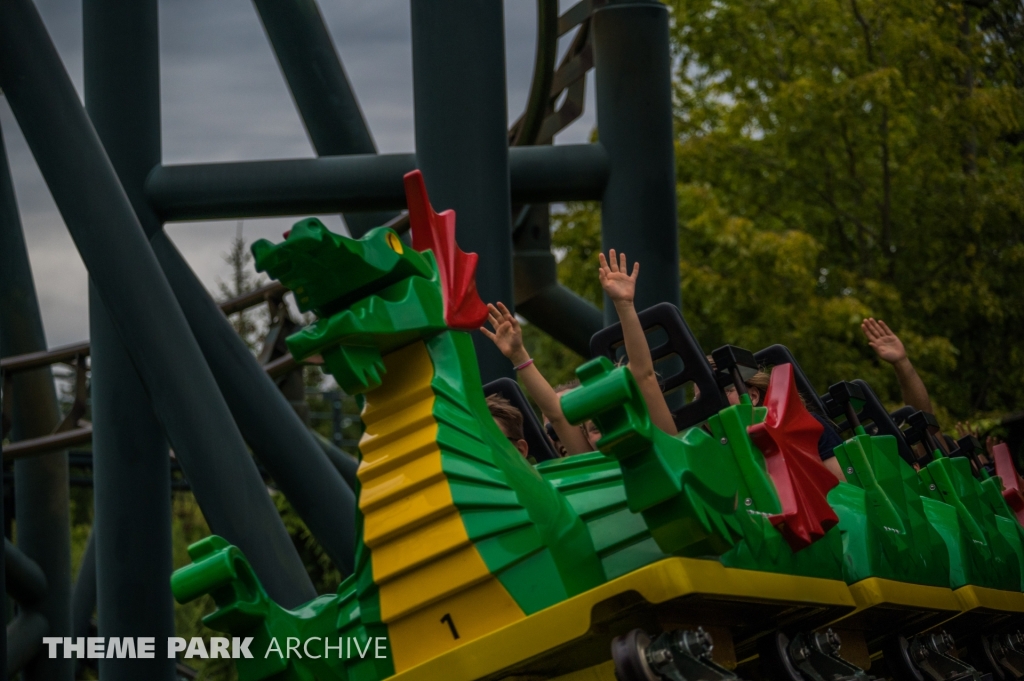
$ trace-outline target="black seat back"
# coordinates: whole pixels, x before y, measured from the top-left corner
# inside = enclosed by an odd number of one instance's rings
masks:
[[[523,422],[524,438],[529,446],[529,453],[537,463],[559,457],[535,413],[522,392],[518,383],[510,378],[503,377],[490,382],[483,386],[484,396],[499,395],[506,399],[523,414]]]
[[[943,435],[947,445],[947,449],[949,457],[963,456],[969,458],[973,463],[976,470],[980,472],[983,468],[988,470],[990,474],[994,474],[994,462],[989,462],[987,465],[982,463],[979,457],[985,450],[980,441],[973,434],[968,434],[957,440],[953,440],[949,435]]]
[[[908,405],[904,405],[891,412],[890,415],[895,423],[901,427],[908,422],[909,416],[916,411],[914,408]]]
[[[701,347],[686,324],[678,308],[669,303],[660,303],[639,312],[640,323],[649,337],[660,328],[667,336],[667,340],[651,348],[652,359],[660,373],[667,367],[673,366],[671,360],[677,357],[682,363],[676,362],[674,371],[667,375],[660,375],[659,380],[663,393],[671,393],[691,381],[699,388],[700,398],[672,409],[677,428],[681,430],[696,425],[730,405],[718,385],[713,372]],[[591,339],[591,353],[593,357],[604,356],[615,362],[623,345],[623,334],[620,322],[595,333]]]
[[[840,384],[830,387],[830,392],[821,396],[827,415],[834,419],[840,429],[852,431],[852,426],[846,418],[846,404],[841,401],[852,396],[859,400],[863,400],[857,414],[860,421],[871,421],[878,435],[891,435],[896,439],[898,455],[913,466],[917,459],[903,432],[890,415],[869,385],[861,379],[857,379],[852,382],[852,390],[839,390]]]

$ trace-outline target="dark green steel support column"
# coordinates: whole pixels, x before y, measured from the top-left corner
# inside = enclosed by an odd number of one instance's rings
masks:
[[[94,521],[81,561],[74,585],[71,604],[72,618],[72,636],[88,636],[91,619],[96,607],[97,598],[95,545],[96,537],[95,529],[97,525]]]
[[[315,0],[253,0],[313,146],[319,156],[373,154],[377,151],[374,142]],[[373,227],[384,224],[396,216],[394,212],[346,213],[344,218],[351,234],[357,238]]]
[[[169,453],[165,436],[149,402],[148,396],[94,286],[90,286],[90,336],[92,344],[92,412],[94,417],[93,456],[96,603],[99,637],[154,637],[158,642],[175,635],[173,599],[169,589],[172,566]],[[152,659],[99,659],[99,677],[109,681],[147,679],[175,681],[177,661],[158,654]]]
[[[151,169],[160,163],[160,137],[158,34],[156,0],[146,0],[133,4],[131,12],[120,10],[112,0],[88,0],[85,5],[86,51],[85,71],[87,109],[138,215],[160,263],[242,435],[337,566],[348,573],[352,569],[355,542],[354,495],[324,455],[273,381],[267,376],[165,233],[145,198],[145,181]]]
[[[438,210],[454,209],[457,216],[457,241],[463,250],[480,254],[476,279],[480,295],[485,302],[503,301],[512,308],[513,300],[506,88],[505,79],[503,5],[501,1],[459,0],[411,0],[411,12],[416,154],[433,206]],[[484,382],[512,374],[510,364],[488,340],[477,331],[474,338]]]
[[[49,636],[70,636],[70,565],[69,478],[66,452],[57,452],[14,463],[17,546],[43,570],[48,584],[45,597],[32,607],[49,622]],[[46,343],[30,266],[5,152],[0,140],[0,357],[46,350]],[[51,370],[47,367],[12,376],[12,422],[11,440],[16,441],[50,434],[61,420]],[[74,660],[36,656],[23,670],[24,681],[69,681],[73,678]]]
[[[115,327],[128,353],[212,529],[243,549],[270,595],[287,608],[311,599],[316,594],[208,367],[154,255],[141,226],[31,0],[7,0],[0,4],[0,83]],[[18,490],[19,504],[25,498]]]
[[[524,318],[583,357],[590,357],[590,337],[604,326],[602,311],[558,282],[555,257],[551,250],[551,237],[549,229],[549,204],[532,204],[517,217],[513,235],[515,251],[513,261],[516,309]]]
[[[0,669],[6,669],[7,663],[7,638],[5,632],[3,636],[0,636]],[[3,613],[3,623],[6,631],[6,623],[8,608],[6,589],[0,590],[0,613]],[[0,478],[0,527],[3,527],[4,515],[4,484]],[[6,578],[5,565],[0,562],[0,584],[6,585]],[[2,462],[2,442],[0,442],[0,462]],[[2,385],[3,377],[3,373],[0,371],[0,385]],[[0,412],[2,412],[2,395],[0,395]],[[0,464],[0,472],[2,472],[2,464]]]
[[[672,122],[671,81],[667,7],[654,0],[618,1],[594,12],[592,25],[596,73],[596,95],[599,138],[609,157],[609,177],[602,203],[602,248],[626,252],[630,260],[642,263],[635,303],[638,311],[662,301],[679,305],[680,295],[674,152]],[[615,310],[606,300],[605,323],[617,322]]]
[[[7,661],[7,638],[5,633],[0,639],[0,669],[6,669]],[[6,589],[0,589],[0,613],[3,613],[2,622],[6,628],[8,605]],[[4,484],[0,475],[0,527],[5,527],[4,520]],[[0,584],[6,585],[5,564],[0,564]],[[0,473],[2,473],[2,452],[3,448],[2,441],[0,441]],[[3,413],[3,396],[0,392],[0,413]],[[0,385],[2,385],[4,377],[0,370]],[[3,146],[2,137],[0,134],[0,150]],[[0,222],[0,233],[5,228]],[[5,311],[0,307],[0,315]],[[2,320],[0,320],[0,328],[2,328]]]
[[[141,381],[94,285],[89,283],[94,470],[93,591],[97,608],[98,634],[102,637],[152,637],[162,642],[175,633],[173,602],[169,581],[172,568],[169,453],[166,438]],[[83,9],[85,103],[87,111],[141,223],[160,224],[145,199],[142,183],[151,168],[161,161],[158,4],[156,0],[136,0],[127,4],[105,0],[84,0]],[[172,681],[176,678],[175,660],[161,654],[151,659],[100,659],[99,675],[108,681],[148,678]]]
[[[97,606],[97,582],[95,549],[96,541],[96,524],[95,519],[88,539],[74,583],[71,600],[71,624],[73,637],[84,637],[89,635],[92,618]],[[77,678],[84,665],[85,658],[76,659],[75,673]]]

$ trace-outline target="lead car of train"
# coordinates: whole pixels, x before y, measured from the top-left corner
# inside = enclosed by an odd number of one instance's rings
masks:
[[[666,304],[640,313],[644,326],[657,331],[653,357],[678,370],[664,379],[667,392],[693,381],[701,397],[674,410],[680,433],[672,437],[653,426],[631,374],[612,362],[622,343],[621,330],[612,326],[593,337],[594,358],[577,370],[582,385],[562,398],[563,411],[572,422],[594,421],[602,434],[597,452],[553,459],[531,413],[525,416],[538,465],[524,459],[495,425],[486,404],[471,337],[487,313],[475,289],[476,258],[455,245],[454,212],[434,213],[418,171],[405,177],[413,244],[383,226],[356,241],[330,232],[316,218],[299,221],[280,244],[254,243],[257,267],[286,284],[318,321],[287,340],[297,360],[318,355],[344,391],[361,396],[365,432],[359,444],[358,539],[355,570],[336,591],[289,611],[270,600],[240,550],[214,535],[189,547],[193,562],[173,575],[173,592],[182,603],[210,593],[217,607],[204,621],[215,630],[252,638],[253,658],[236,660],[239,680],[608,679],[714,681],[737,678],[812,681],[890,677],[901,681],[1004,680],[1024,677],[1024,531],[1015,512],[1024,507],[1019,480],[1005,446],[997,449],[997,477],[974,464],[970,438],[950,448],[938,439],[933,418],[917,412],[898,425],[864,382],[839,383],[819,397],[786,349],[777,345],[754,354],[729,345],[714,352],[714,371],[676,309]],[[822,465],[815,447],[823,427],[809,409],[835,418],[848,439],[834,451],[846,477],[842,483]],[[743,391],[743,371],[769,366],[772,378],[762,406],[727,403],[721,389],[731,383]],[[375,641],[371,655],[280,655],[288,638],[353,641],[360,652]]]

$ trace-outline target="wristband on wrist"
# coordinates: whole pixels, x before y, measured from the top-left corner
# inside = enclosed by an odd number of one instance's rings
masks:
[[[534,363],[534,358],[530,358],[522,363],[514,367],[514,370],[518,372],[519,371],[529,366]]]

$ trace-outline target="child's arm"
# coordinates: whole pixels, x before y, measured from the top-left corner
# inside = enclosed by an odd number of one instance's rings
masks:
[[[531,360],[523,344],[521,328],[518,321],[500,301],[496,307],[488,303],[489,321],[494,331],[481,326],[481,332],[495,344],[505,357],[518,367],[527,364],[519,372],[527,391],[550,422],[567,453],[572,454],[593,451],[580,428],[569,423],[562,412],[559,397]]]
[[[927,413],[934,413],[928,392],[922,380],[914,368],[900,339],[889,328],[884,321],[867,318],[862,323],[862,330],[879,358],[891,364],[894,368],[904,403]]]
[[[599,274],[602,287],[613,303],[622,325],[625,347],[629,362],[628,367],[637,382],[648,408],[653,424],[672,436],[678,433],[672,414],[667,405],[656,376],[648,342],[634,307],[633,301],[640,264],[636,261],[631,275],[627,273],[627,260],[624,252],[617,257],[613,248],[607,261],[603,253],[599,254],[600,265]]]

